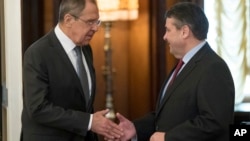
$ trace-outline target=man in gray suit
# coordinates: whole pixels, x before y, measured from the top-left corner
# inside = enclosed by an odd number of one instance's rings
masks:
[[[229,125],[233,123],[234,103],[235,92],[233,80],[229,69],[227,65],[210,47],[206,41],[208,29],[208,21],[204,13],[201,8],[194,4],[185,2],[177,4],[171,8],[166,12],[166,32],[163,39],[169,42],[170,51],[175,57],[183,62],[179,70],[176,74],[176,79],[174,75],[177,69],[174,69],[167,79],[162,87],[159,97],[158,104],[155,111],[133,122],[133,123],[118,113],[117,116],[120,121],[119,125],[123,128],[125,135],[118,139],[123,141],[132,138],[142,141],[150,140],[151,141],[229,141]]]
[[[55,28],[46,35],[31,45],[26,51],[24,55],[23,72],[24,104],[22,115],[22,135],[21,140],[26,141],[96,141],[97,137],[95,133],[111,138],[118,137],[122,134],[120,127],[105,117],[108,110],[99,111],[94,114],[93,106],[96,85],[95,74],[93,63],[92,51],[89,42],[100,25],[99,16],[97,5],[95,0],[62,0],[59,12],[59,22]],[[75,49],[79,49],[80,59],[86,75],[83,79],[78,74],[78,66]],[[114,129],[111,133],[110,128]],[[84,86],[82,82],[84,80]]]

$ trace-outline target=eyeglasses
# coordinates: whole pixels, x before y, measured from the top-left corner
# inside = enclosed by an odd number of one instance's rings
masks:
[[[101,24],[101,20],[97,19],[99,20],[84,20],[74,15],[71,15],[76,19],[78,19],[83,22],[90,26],[97,25],[95,26],[100,26]]]

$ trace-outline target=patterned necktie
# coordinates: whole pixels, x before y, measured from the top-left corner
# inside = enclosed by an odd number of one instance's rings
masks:
[[[85,96],[86,102],[86,104],[89,99],[89,88],[88,79],[85,67],[84,67],[82,58],[81,47],[78,46],[74,48],[75,52],[76,52],[77,62],[77,73],[81,83],[83,91]]]

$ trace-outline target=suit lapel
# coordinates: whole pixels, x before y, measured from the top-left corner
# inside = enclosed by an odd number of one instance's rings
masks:
[[[80,90],[82,96],[84,97],[84,95],[80,81],[74,68],[74,67],[65,51],[62,46],[57,37],[56,36],[54,31],[50,31],[52,32],[50,34],[51,38],[49,38],[51,42],[55,53],[57,53],[58,56],[60,56],[62,63],[63,61],[65,65],[64,65],[67,70],[69,70],[69,74],[67,75],[73,76],[71,77],[75,77],[74,78],[79,90]]]
[[[157,101],[157,105],[156,108],[158,109],[160,105],[163,101],[162,97],[163,99],[163,94],[165,93],[163,93],[168,81],[169,81],[169,79],[171,75],[174,71],[176,67],[176,66],[171,70],[170,75],[169,74],[166,80],[165,80],[161,88],[159,96]]]
[[[166,103],[168,101],[171,96],[171,94],[172,96],[177,88],[178,90],[178,86],[184,81],[185,81],[185,79],[188,75],[195,67],[196,66],[195,63],[191,62],[189,62],[183,69],[175,80],[173,84],[170,86],[168,88],[165,93],[165,94],[158,107],[157,114],[160,112],[165,102]]]
[[[185,82],[185,78],[189,75],[196,66],[197,62],[200,61],[200,60],[205,53],[209,51],[210,48],[208,44],[206,43],[193,57],[186,65],[175,80],[173,84],[169,87],[165,93],[165,95],[161,102],[159,102],[157,103],[161,103],[158,106],[156,116],[157,116],[163,107],[163,106],[169,99],[174,93],[177,88],[178,90],[178,86],[182,84],[181,83]],[[157,100],[159,101],[161,99]],[[163,92],[162,90],[161,93]]]

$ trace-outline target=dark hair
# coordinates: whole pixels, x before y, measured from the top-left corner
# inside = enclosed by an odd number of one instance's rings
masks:
[[[165,15],[165,18],[172,18],[176,19],[176,21],[175,25],[177,29],[179,29],[184,25],[188,25],[196,38],[200,40],[203,40],[207,38],[207,36],[209,25],[207,18],[205,14],[202,9],[198,6],[190,2],[182,2],[175,5],[168,10]]]
[[[62,0],[60,4],[59,13],[59,21],[63,21],[64,17],[66,14],[70,14],[74,16],[79,17],[82,11],[85,7],[86,3],[87,0]],[[95,4],[96,4],[96,0],[88,0],[91,2]]]

